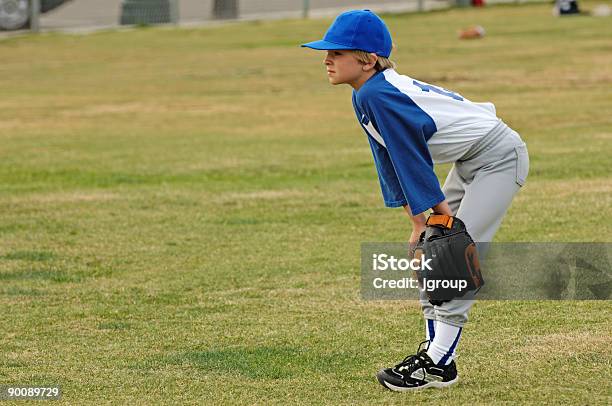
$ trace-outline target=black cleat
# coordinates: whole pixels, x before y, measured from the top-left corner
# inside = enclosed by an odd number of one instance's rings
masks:
[[[448,365],[444,366],[439,366],[435,364],[427,354],[425,349],[421,350],[419,345],[419,351],[416,355],[408,356],[400,363],[394,367],[380,370],[377,374],[377,378],[380,384],[389,390],[402,392],[432,387],[437,388],[442,388],[450,386],[454,384],[458,381],[457,369],[454,360]]]

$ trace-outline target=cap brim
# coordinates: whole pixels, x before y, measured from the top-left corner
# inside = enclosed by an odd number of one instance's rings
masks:
[[[306,47],[317,50],[349,50],[352,48],[345,45],[336,44],[328,41],[322,40],[318,40],[320,41],[315,41],[307,43],[301,45],[301,47]]]

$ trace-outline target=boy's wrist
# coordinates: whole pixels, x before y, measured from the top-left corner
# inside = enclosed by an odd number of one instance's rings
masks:
[[[422,214],[420,214],[416,216],[412,216],[411,218],[414,228],[425,229],[426,225],[426,219],[425,215],[421,213]]]
[[[417,228],[424,229],[426,221],[426,217],[424,213],[420,213],[416,215],[412,215],[410,208],[407,204],[406,206],[405,204],[404,209],[410,218],[412,222],[415,229]]]

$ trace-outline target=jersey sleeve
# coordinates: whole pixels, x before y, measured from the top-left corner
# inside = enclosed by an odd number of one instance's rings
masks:
[[[408,204],[388,153],[387,150],[370,136],[367,136],[371,148],[378,175],[379,181],[384,202],[386,207],[400,207]]]
[[[433,162],[426,142],[436,131],[436,126],[432,118],[417,105],[411,99],[396,88],[389,86],[367,95],[362,103],[366,114],[380,134],[384,141],[388,155],[404,195],[408,202],[413,215],[421,213],[442,202],[445,198],[436,175],[433,169]]]
[[[407,205],[407,202],[391,161],[386,148],[373,139],[363,124],[363,114],[358,107],[355,101],[355,97],[353,94],[353,106],[358,120],[367,137],[373,156],[374,161],[385,206],[393,208]]]

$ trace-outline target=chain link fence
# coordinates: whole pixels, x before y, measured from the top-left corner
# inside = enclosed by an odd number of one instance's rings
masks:
[[[358,8],[368,8],[376,12],[399,12],[424,11],[459,6],[470,6],[473,0],[0,0],[0,30],[8,31],[23,29],[50,31],[54,30],[71,31],[85,31],[129,25],[166,24],[196,25],[213,21],[269,19],[332,16],[346,10]],[[511,2],[521,2],[525,0],[486,0],[487,3]]]

